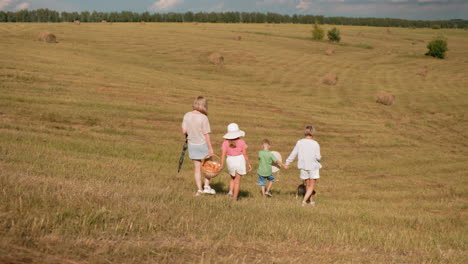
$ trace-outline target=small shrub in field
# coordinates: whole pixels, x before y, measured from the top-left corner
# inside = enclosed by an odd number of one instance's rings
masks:
[[[441,29],[441,26],[437,24],[433,24],[435,25],[432,25],[432,29]]]
[[[328,31],[327,35],[329,40],[333,42],[339,42],[341,40],[340,31],[335,27],[333,28],[332,29]]]
[[[317,22],[315,22],[314,27],[312,31],[312,36],[313,40],[322,40],[324,37],[324,32],[323,28],[321,28]]]
[[[428,51],[425,55],[427,56],[431,56],[437,58],[443,59],[445,58],[445,54],[448,49],[448,47],[447,40],[441,37],[440,37],[433,40],[427,45]]]

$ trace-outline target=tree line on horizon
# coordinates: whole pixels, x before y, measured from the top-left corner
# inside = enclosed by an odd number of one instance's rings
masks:
[[[127,11],[117,12],[99,12],[95,11],[91,12],[87,11],[79,12],[60,12],[48,9],[36,9],[38,10],[0,11],[0,22],[63,22],[71,22],[78,20],[81,22],[99,22],[103,21],[112,22],[189,22],[212,23],[282,23],[305,24],[314,24],[316,21],[321,24],[391,27],[413,27],[420,28],[438,26],[442,28],[468,28],[468,20],[457,19],[447,20],[413,20],[390,18],[380,18],[328,17],[317,15],[286,15],[274,13],[244,12],[209,12],[164,13],[151,13],[149,12],[139,13]]]

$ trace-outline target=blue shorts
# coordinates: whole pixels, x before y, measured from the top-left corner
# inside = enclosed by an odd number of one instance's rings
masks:
[[[267,182],[268,181],[273,182],[277,181],[276,180],[273,175],[273,174],[269,176],[264,177],[266,176],[264,176],[258,175],[258,185],[261,186],[265,186]]]
[[[189,143],[188,146],[189,158],[193,160],[201,160],[205,158],[208,155],[209,151],[208,146],[206,143],[201,145],[194,145]]]

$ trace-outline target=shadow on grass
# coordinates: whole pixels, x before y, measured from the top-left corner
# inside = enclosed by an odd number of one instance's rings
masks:
[[[220,182],[212,183],[211,186],[217,193],[227,194],[229,190],[229,186],[223,182],[219,181]],[[239,194],[239,198],[244,198],[251,197],[251,193],[247,191],[243,190],[240,190]],[[242,184],[241,187],[242,189]]]

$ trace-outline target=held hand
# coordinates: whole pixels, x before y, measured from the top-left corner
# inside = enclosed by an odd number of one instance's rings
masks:
[[[282,166],[287,170],[289,169],[289,165],[284,164],[286,165]]]
[[[210,149],[208,154],[211,158],[212,157],[215,155],[213,149]]]

